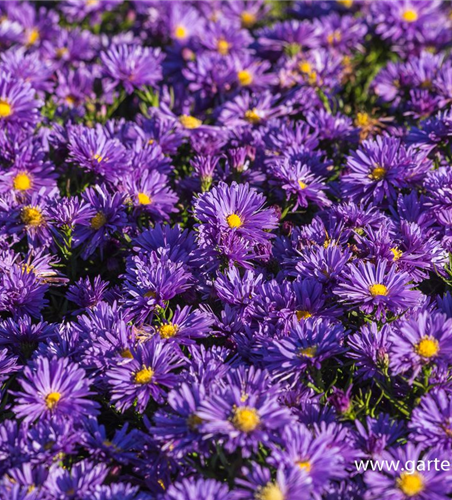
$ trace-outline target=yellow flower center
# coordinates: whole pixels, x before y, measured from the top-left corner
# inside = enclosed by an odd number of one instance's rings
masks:
[[[68,52],[68,49],[65,47],[63,47],[56,50],[56,55],[58,59],[60,59],[65,56]]]
[[[70,106],[74,106],[75,102],[76,101],[74,97],[70,95],[68,95],[65,99],[66,103]]]
[[[151,290],[150,290],[144,294],[144,297],[149,298],[155,298],[156,296],[156,295],[155,291]]]
[[[299,70],[303,73],[310,74],[312,70],[311,64],[309,62],[305,61],[299,63]]]
[[[417,472],[411,474],[407,472],[403,472],[397,480],[397,486],[403,493],[409,497],[414,496],[420,493],[424,490],[424,483],[423,476]]]
[[[308,461],[297,461],[296,464],[299,467],[303,470],[307,471],[305,472],[310,472],[310,471],[312,467],[310,462]]]
[[[42,214],[38,208],[34,207],[25,207],[22,211],[21,217],[22,221],[26,226],[37,227],[43,222],[43,218]]]
[[[195,412],[188,417],[187,422],[188,427],[193,431],[196,430],[202,423],[203,421]]]
[[[252,74],[248,71],[246,70],[242,70],[237,73],[237,77],[241,86],[249,86],[253,82],[253,78]]]
[[[425,358],[430,358],[436,356],[440,350],[438,341],[432,337],[427,336],[422,338],[415,348],[416,353],[421,356]]]
[[[31,188],[31,178],[25,173],[20,173],[15,176],[15,177],[13,181],[13,185],[14,189],[21,191],[25,191]]]
[[[144,367],[143,369],[139,371],[135,374],[134,379],[135,383],[143,385],[148,384],[151,380],[154,374],[154,371],[150,368]]]
[[[300,355],[305,357],[312,358],[316,355],[317,350],[317,346],[311,346],[304,348],[300,349],[299,353]]]
[[[238,215],[233,213],[226,218],[227,223],[230,228],[238,228],[242,226],[243,225],[243,221],[242,220]]]
[[[48,409],[53,410],[59,401],[61,397],[61,394],[57,392],[50,392],[45,398],[45,402]]]
[[[219,39],[217,43],[217,49],[220,55],[227,55],[229,52],[230,44],[224,39]]]
[[[179,121],[184,128],[189,129],[195,129],[199,128],[202,124],[202,121],[192,116],[188,115],[182,115],[179,117]]]
[[[254,25],[256,21],[256,16],[252,13],[248,11],[243,11],[241,14],[241,20],[242,26],[248,28]]]
[[[309,311],[303,310],[297,310],[296,313],[297,318],[300,322],[302,319],[306,319],[312,317],[312,315]]]
[[[346,8],[351,8],[354,2],[354,0],[337,0],[337,2],[340,6],[341,5]]]
[[[93,159],[97,160],[98,163],[102,162],[103,158],[102,156],[98,154],[94,154]]]
[[[378,181],[384,178],[386,171],[384,167],[378,166],[374,168],[370,175],[371,178]]]
[[[232,420],[234,427],[239,430],[247,433],[252,431],[256,429],[260,422],[259,416],[255,408],[244,406],[246,407],[239,407],[234,410],[234,414]]]
[[[393,261],[398,261],[403,254],[403,252],[402,251],[395,247],[390,249],[393,254]]]
[[[331,33],[327,36],[327,40],[328,44],[333,45],[334,43],[338,43],[341,41],[342,37],[341,32],[338,30],[336,30],[332,33]]]
[[[35,28],[34,28],[28,32],[27,44],[29,45],[33,45],[39,40],[40,36],[39,31]]]
[[[90,224],[93,229],[98,230],[104,226],[106,224],[107,220],[105,216],[102,212],[98,212],[91,220]]]
[[[185,39],[187,36],[187,31],[185,27],[181,25],[179,25],[175,28],[174,33],[174,35],[176,39],[181,40]]]
[[[252,110],[247,110],[245,113],[245,120],[252,124],[257,124],[261,121],[261,117],[257,108],[253,108]]]
[[[152,200],[151,199],[147,194],[141,192],[137,194],[138,202],[141,205],[147,205],[151,204]]]
[[[307,184],[302,181],[303,180],[298,180],[299,187],[303,190],[307,188]]]
[[[4,118],[10,116],[12,112],[12,110],[10,104],[5,100],[0,100],[0,118]]]
[[[175,336],[179,329],[177,325],[174,325],[171,323],[160,326],[159,333],[161,337],[166,339]]]
[[[388,294],[388,290],[386,286],[382,284],[376,283],[378,284],[374,284],[369,287],[369,290],[372,296],[376,297],[377,296],[387,296]]]
[[[125,359],[133,359],[133,356],[130,350],[131,349],[125,349],[120,352],[120,356]]]
[[[418,14],[415,10],[411,9],[406,9],[402,14],[402,19],[406,22],[410,23],[415,22],[418,18]]]
[[[271,482],[259,489],[256,495],[256,500],[284,500],[284,495],[278,485]]]
[[[355,125],[362,128],[368,126],[370,123],[370,117],[368,113],[364,112],[358,112],[355,121]]]

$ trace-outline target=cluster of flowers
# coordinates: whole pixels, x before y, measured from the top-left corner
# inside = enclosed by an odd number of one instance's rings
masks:
[[[452,111],[452,57],[452,5],[435,1],[241,1],[66,0],[49,6],[20,2],[0,2],[0,500],[373,500],[443,500],[452,495],[452,471],[356,471],[355,460],[446,460],[452,451],[452,296],[447,290],[452,283]]]

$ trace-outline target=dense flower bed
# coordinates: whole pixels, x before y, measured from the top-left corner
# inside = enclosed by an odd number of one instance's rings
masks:
[[[316,2],[172,1],[65,0],[59,3],[0,3],[0,498],[11,500],[272,500],[447,499],[452,492],[452,471],[357,471],[355,460],[452,460],[452,294],[452,168],[452,57],[452,4],[433,1]]]

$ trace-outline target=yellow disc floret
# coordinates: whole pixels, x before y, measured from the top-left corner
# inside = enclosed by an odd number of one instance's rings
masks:
[[[98,212],[91,220],[90,224],[93,229],[98,230],[103,227],[106,223],[107,221],[106,217],[102,212]]]
[[[406,9],[402,14],[402,19],[406,22],[411,23],[417,21],[418,17],[418,13],[415,10],[411,9]]]
[[[61,394],[58,392],[50,392],[45,398],[45,402],[48,409],[53,410],[61,398]]]
[[[246,70],[242,70],[237,73],[237,77],[240,84],[240,85],[245,86],[249,86],[253,82],[253,78],[252,74],[248,71]]]
[[[298,180],[299,187],[303,190],[307,188],[308,185],[301,180]]]
[[[27,45],[33,45],[39,40],[40,36],[40,35],[39,31],[35,28],[34,28],[28,32],[27,43]]]
[[[377,296],[387,296],[388,294],[388,290],[386,286],[382,284],[376,283],[378,284],[374,284],[369,287],[369,290],[372,296],[376,297]]]
[[[430,358],[436,356],[440,350],[438,341],[434,337],[426,336],[419,341],[416,345],[415,350],[417,354],[425,358]]]
[[[12,113],[12,109],[10,104],[5,100],[0,99],[0,118],[5,118],[11,115]]]
[[[14,190],[15,189],[19,191],[25,191],[31,188],[31,179],[26,172],[17,174],[14,178],[13,183]]]
[[[411,474],[407,472],[403,472],[397,480],[397,486],[406,496],[411,497],[416,496],[424,490],[424,480],[422,475],[417,472]]]
[[[188,115],[182,115],[179,117],[179,121],[184,128],[189,129],[195,129],[199,128],[202,124],[202,121],[192,116]]]
[[[296,465],[307,472],[311,472],[310,471],[312,467],[310,462],[309,461],[305,461],[301,460],[296,462]]]
[[[232,418],[232,422],[235,428],[243,432],[247,433],[252,431],[256,429],[260,422],[260,419],[256,409],[249,407],[245,406],[235,408],[234,413]]]
[[[261,121],[261,117],[257,108],[252,108],[254,109],[247,110],[245,113],[245,120],[252,124],[257,124]]]
[[[181,40],[185,39],[187,36],[187,31],[185,27],[181,25],[178,25],[174,30],[174,35],[176,39]]]
[[[233,213],[226,218],[227,223],[230,228],[238,228],[242,226],[243,224],[243,222],[241,218],[237,214]]]
[[[393,261],[396,261],[400,259],[403,254],[403,252],[397,248],[395,247],[390,249],[393,254]]]
[[[284,500],[284,495],[280,488],[277,484],[271,482],[260,488],[255,496],[256,500]]]
[[[311,346],[304,348],[300,349],[299,353],[300,355],[305,357],[312,358],[316,355],[317,351],[317,346]]]
[[[141,192],[137,194],[138,202],[141,205],[147,205],[151,204],[152,200],[151,199],[147,194]]]
[[[248,28],[254,25],[256,21],[256,16],[252,13],[248,11],[243,11],[241,14],[241,22],[243,27]]]
[[[370,117],[368,113],[364,112],[358,112],[354,121],[355,125],[362,128],[368,126],[370,123]]]
[[[227,55],[229,52],[230,44],[224,39],[222,38],[218,40],[217,45],[217,49],[220,55]]]
[[[312,317],[312,315],[309,311],[305,310],[297,310],[296,313],[297,318],[300,322],[302,319],[306,319]]]
[[[378,181],[384,178],[386,172],[385,168],[381,166],[376,166],[372,171],[370,175],[371,178]]]
[[[21,219],[23,223],[27,226],[32,227],[36,227],[40,225],[43,221],[43,216],[39,208],[35,207],[25,207],[22,211],[21,215]]]
[[[134,379],[135,383],[140,384],[142,385],[147,384],[151,381],[154,374],[154,371],[150,368],[146,367],[142,367],[144,368],[142,369],[135,374]]]
[[[178,326],[171,323],[167,324],[165,324],[161,326],[160,325],[159,332],[160,336],[165,339],[173,337],[177,334],[178,330]]]

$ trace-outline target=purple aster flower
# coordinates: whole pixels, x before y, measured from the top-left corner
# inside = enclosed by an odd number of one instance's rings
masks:
[[[383,452],[381,456],[384,469],[383,471],[368,471],[365,475],[366,491],[365,498],[370,500],[382,498],[386,500],[407,500],[411,498],[422,500],[430,500],[434,498],[446,498],[452,490],[449,471],[437,470],[433,467],[421,471],[416,469],[419,460],[426,462],[437,458],[441,462],[445,457],[444,451],[433,449],[423,455],[421,446],[414,446],[411,442],[405,446],[399,447],[387,452]],[[394,470],[387,465],[397,463],[402,464],[411,464],[412,470]]]
[[[289,109],[283,106],[277,104],[279,95],[272,95],[269,91],[255,96],[246,93],[242,93],[232,100],[227,102],[219,111],[218,120],[220,124],[230,127],[242,126],[243,127],[263,125],[271,119],[287,113]]]
[[[295,381],[310,367],[320,368],[323,362],[327,359],[338,355],[344,351],[343,344],[345,333],[341,324],[336,324],[324,319],[307,317],[304,321],[294,321],[293,326],[286,337],[275,340],[267,347],[268,351],[265,355],[265,363],[281,379]]]
[[[204,49],[216,52],[223,56],[234,54],[239,55],[244,52],[247,47],[252,43],[253,39],[247,30],[239,30],[234,26],[224,22],[218,22],[214,23],[208,23],[204,30],[199,34],[199,42]]]
[[[26,130],[32,128],[37,124],[39,117],[39,108],[43,103],[35,98],[35,91],[31,84],[20,79],[16,79],[9,73],[4,71],[0,71],[0,129],[17,130]]]
[[[10,319],[0,322],[0,346],[5,346],[13,352],[27,359],[39,343],[51,338],[55,336],[55,326],[42,321],[35,324],[32,323],[32,319],[27,315],[23,315],[15,320]]]
[[[19,380],[23,392],[15,392],[16,402],[14,406],[14,412],[19,418],[24,417],[25,422],[31,422],[41,418],[49,419],[56,417],[62,417],[74,419],[82,419],[87,416],[97,414],[98,403],[87,398],[93,394],[89,389],[89,380],[85,376],[85,372],[76,364],[70,362],[67,358],[53,359],[38,357],[32,364],[24,368],[23,377]]]
[[[82,259],[88,259],[99,247],[102,253],[106,245],[116,231],[120,230],[125,225],[126,221],[124,202],[124,195],[118,192],[111,195],[108,191],[105,185],[101,186],[97,185],[87,189],[81,196],[90,209],[83,213],[83,217],[78,220],[74,231],[73,242],[74,248],[84,245],[81,253]]]
[[[169,186],[168,177],[154,170],[150,171],[146,170],[137,172],[124,180],[125,189],[130,198],[131,203],[136,207],[138,213],[146,212],[152,215],[155,220],[161,220],[168,219],[171,213],[177,211],[175,206],[178,200],[177,196]]]
[[[38,318],[42,309],[49,303],[44,294],[48,291],[48,285],[42,282],[35,273],[15,263],[11,266],[5,267],[0,262],[0,309],[12,313],[15,317],[19,317],[25,314]]]
[[[95,487],[101,485],[104,481],[109,471],[104,463],[96,464],[87,460],[73,464],[70,469],[56,466],[52,469],[46,482],[45,489],[51,498],[68,498],[73,499],[78,498],[93,498],[92,493]]]
[[[187,453],[191,451],[203,451],[206,446],[203,436],[199,431],[200,425],[204,421],[198,416],[197,412],[200,407],[201,403],[205,398],[205,389],[203,384],[194,384],[190,386],[184,382],[180,387],[169,392],[168,397],[168,402],[169,408],[160,408],[155,414],[153,420],[155,425],[152,427],[151,431],[158,441],[161,441],[164,450],[168,449],[178,457],[182,457]]]
[[[377,137],[376,140],[366,140],[359,149],[348,157],[349,172],[342,177],[342,182],[344,194],[355,201],[373,201],[377,204],[382,204],[385,198],[390,202],[394,201],[396,196],[396,190],[406,186],[406,180],[410,175],[413,168],[413,156],[401,144],[399,139],[387,137]]]
[[[204,500],[233,500],[233,495],[229,491],[227,485],[219,482],[213,479],[202,479],[186,478],[181,481],[173,483],[166,492],[163,497],[164,500],[198,500],[202,498]]]
[[[345,275],[343,280],[334,291],[339,297],[342,302],[352,305],[356,305],[366,314],[375,314],[377,318],[385,318],[388,311],[394,314],[400,314],[403,310],[420,305],[421,293],[416,290],[412,290],[412,285],[408,284],[410,280],[408,273],[398,272],[395,265],[388,266],[387,261],[379,261],[376,265],[369,262],[365,263],[361,262],[357,265],[351,263],[348,268],[349,275]]]
[[[349,54],[354,52],[355,50],[362,51],[364,39],[368,29],[365,23],[351,15],[340,15],[335,12],[316,20],[315,19],[314,24],[317,28],[321,46],[328,48],[330,47],[338,51],[342,54]]]
[[[99,125],[95,128],[88,128],[80,126],[76,127],[70,129],[69,140],[69,147],[70,159],[75,163],[87,171],[92,173],[109,182],[117,182],[128,170],[128,165],[125,147],[116,139],[109,138],[105,129]]]
[[[381,458],[382,452],[388,449],[396,444],[397,440],[403,436],[405,432],[405,427],[403,423],[390,418],[387,414],[380,413],[377,418],[367,417],[364,424],[357,420],[355,420],[357,431],[355,438],[356,446],[360,448],[366,455],[375,459]]]
[[[239,487],[234,491],[236,498],[246,500],[252,500],[259,498],[273,500],[299,500],[308,496],[311,488],[311,482],[307,475],[301,474],[294,468],[288,468],[283,466],[279,466],[276,473],[276,479],[273,481],[270,470],[254,463],[252,469],[244,469],[242,473],[246,479],[237,479],[236,483]]]
[[[295,204],[292,209],[295,210],[300,206],[305,209],[311,201],[321,208],[328,207],[331,203],[324,193],[328,189],[323,180],[323,179],[313,174],[309,166],[298,161],[293,162],[286,158],[279,161],[274,162],[271,168],[271,170],[278,184],[281,183],[281,188],[285,191],[287,200],[295,194]]]
[[[192,276],[186,269],[183,263],[179,262],[175,263],[165,258],[159,258],[155,251],[148,255],[144,254],[130,258],[128,262],[125,278],[125,290],[127,297],[126,304],[130,309],[130,314],[136,318],[139,323],[144,323],[151,316],[158,307],[165,308],[170,300],[190,288]]]
[[[392,331],[389,338],[390,344],[390,364],[394,373],[402,373],[411,369],[414,371],[413,376],[414,378],[424,365],[433,364],[440,367],[447,366],[452,363],[452,319],[448,319],[443,314],[424,311],[414,318],[399,322]]]
[[[200,196],[195,203],[195,216],[202,224],[207,224],[219,233],[232,232],[236,233],[243,238],[252,242],[259,242],[263,243],[272,236],[267,231],[275,228],[277,224],[277,219],[273,209],[264,209],[265,197],[254,190],[247,184],[238,184],[234,182],[229,186],[222,181],[218,186]]]
[[[388,325],[383,325],[379,330],[376,323],[371,323],[370,327],[366,325],[361,328],[360,332],[349,336],[347,342],[349,349],[347,356],[355,360],[357,368],[357,376],[363,380],[376,379],[381,379],[389,367],[389,335],[392,328]]]
[[[181,353],[174,349],[173,344],[162,342],[158,337],[154,337],[131,351],[132,355],[131,359],[118,358],[115,365],[106,373],[111,389],[111,400],[119,411],[124,411],[133,405],[136,400],[138,410],[144,412],[148,403],[151,398],[161,404],[166,398],[166,392],[164,388],[173,388],[180,380],[180,376],[173,372],[183,365],[184,361]]]
[[[104,297],[108,286],[108,282],[103,281],[100,276],[96,276],[92,283],[88,276],[86,279],[80,278],[75,284],[70,286],[66,296],[68,300],[74,302],[80,308],[75,313],[83,311],[85,309],[95,307]]]
[[[403,53],[408,53],[419,47],[426,46],[432,43],[435,45],[435,37],[438,33],[436,26],[442,26],[446,21],[440,9],[441,3],[436,1],[410,0],[403,0],[395,3],[389,2],[383,2],[379,5],[373,4],[371,6],[369,18],[375,26],[376,31],[383,39],[388,40],[394,44],[396,50]],[[435,33],[430,33],[432,29]]]
[[[133,45],[122,44],[117,46],[113,45],[108,51],[101,53],[100,57],[104,66],[105,74],[112,79],[114,85],[122,84],[129,95],[136,89],[145,86],[154,86],[162,79],[161,64],[163,58],[159,49],[155,49]]]
[[[280,406],[277,397],[278,386],[269,387],[264,381],[254,387],[249,386],[245,393],[241,384],[231,378],[227,377],[224,389],[212,395],[202,402],[197,414],[202,421],[200,425],[200,432],[208,439],[212,438],[221,443],[228,452],[232,452],[240,447],[242,455],[246,457],[258,449],[259,444],[268,444],[279,430],[292,421],[291,415],[287,408]],[[259,378],[260,374],[258,370],[255,377]]]
[[[291,21],[279,22],[270,27],[265,27],[258,31],[258,43],[263,51],[276,52],[279,56],[284,50],[293,56],[305,48],[311,49],[319,46],[319,42],[316,28],[311,22],[307,21],[289,20]]]
[[[312,481],[312,491],[314,495],[320,496],[327,488],[329,480],[345,477],[345,468],[344,457],[340,449],[339,444],[331,434],[327,432],[321,432],[316,436],[304,425],[300,424],[296,424],[291,426],[287,426],[282,433],[281,438],[283,449],[276,448],[272,453],[270,463],[279,466],[282,464],[289,468],[296,468],[299,475],[306,476]]]
[[[178,305],[170,321],[163,321],[160,326],[156,327],[156,331],[161,338],[171,340],[184,345],[193,344],[195,339],[207,337],[210,332],[210,328],[213,323],[214,319],[211,315],[201,309],[197,309],[192,312],[191,307],[186,306],[181,309]]]
[[[411,438],[428,447],[438,445],[450,450],[452,442],[452,405],[451,394],[442,389],[439,389],[424,395],[421,399],[420,403],[413,411],[409,425],[411,432]]]

